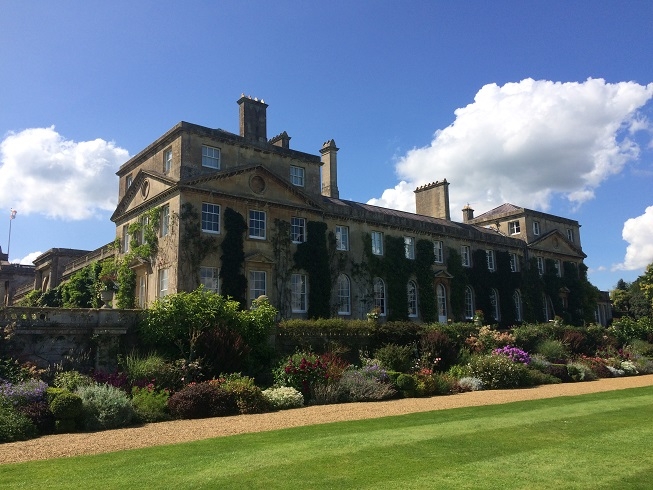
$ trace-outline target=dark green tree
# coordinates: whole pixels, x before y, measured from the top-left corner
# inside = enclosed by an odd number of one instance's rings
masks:
[[[247,303],[246,300],[247,280],[244,274],[244,234],[247,229],[247,224],[242,215],[230,208],[226,208],[224,215],[225,236],[221,244],[222,254],[220,258],[221,262],[220,276],[222,284],[222,294],[232,298],[239,303],[241,309],[245,308]]]

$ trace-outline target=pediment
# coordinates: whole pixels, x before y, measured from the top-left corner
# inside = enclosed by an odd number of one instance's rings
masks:
[[[265,254],[259,251],[257,251],[252,253],[245,255],[245,262],[258,263],[273,264],[276,262],[272,258]]]
[[[261,165],[247,166],[222,172],[216,172],[184,181],[180,183],[180,187],[204,190],[215,195],[223,194],[251,200],[259,200],[280,205],[299,206],[304,208],[321,209],[321,205],[318,199],[298,188]]]
[[[576,245],[572,243],[558,230],[554,230],[539,238],[538,240],[532,242],[528,245],[529,249],[544,252],[581,258],[585,258],[587,256]]]
[[[151,201],[158,196],[175,186],[176,182],[161,174],[148,171],[139,171],[135,177],[130,187],[121,200],[111,218],[113,220],[119,216],[129,212],[134,209],[139,207],[145,203]]]

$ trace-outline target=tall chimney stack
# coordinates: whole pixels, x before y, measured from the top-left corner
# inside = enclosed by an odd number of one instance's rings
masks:
[[[419,187],[414,191],[416,203],[416,213],[422,215],[446,220],[450,221],[449,195],[448,188],[449,184],[445,178],[443,181],[439,182],[438,181]]]
[[[267,104],[262,100],[241,94],[241,98],[237,102],[240,107],[240,136],[245,138],[248,141],[263,143],[267,143],[266,114]]]
[[[332,139],[323,144],[323,146],[320,150],[321,155],[322,189],[321,194],[328,197],[339,198],[339,191],[337,185],[337,153],[339,149],[336,146],[335,141]]]

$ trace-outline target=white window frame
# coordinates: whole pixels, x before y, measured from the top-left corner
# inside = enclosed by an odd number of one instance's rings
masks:
[[[447,293],[444,284],[436,284],[436,294],[438,309],[438,313],[440,320],[444,319],[448,317],[447,308]]]
[[[131,238],[129,232],[129,225],[124,225],[123,228],[123,253],[128,253],[130,250],[130,242]]]
[[[383,232],[375,231],[371,231],[372,245],[372,253],[375,255],[383,255]]]
[[[306,219],[299,217],[291,217],[291,241],[294,243],[302,243],[306,241]]]
[[[487,267],[490,272],[492,272],[496,271],[496,267],[495,254],[494,250],[486,250],[486,255]]]
[[[294,313],[305,313],[307,310],[307,276],[304,274],[291,274],[291,311]]]
[[[290,180],[293,185],[301,187],[304,187],[305,179],[305,169],[301,167],[290,165]]]
[[[249,238],[255,239],[266,240],[266,212],[261,210],[253,209],[249,211]]]
[[[162,206],[161,211],[161,228],[160,232],[162,238],[166,236],[170,233],[170,210],[169,205],[165,204],[167,205]]]
[[[164,161],[163,170],[165,174],[169,173],[172,167],[172,149],[170,148],[166,150],[165,149],[163,159]]]
[[[202,167],[210,168],[215,169],[220,169],[220,161],[221,153],[220,148],[208,146],[209,145],[202,145]]]
[[[380,316],[386,316],[386,295],[385,282],[379,277],[375,278],[373,283],[374,297],[374,307],[378,308]]]
[[[337,250],[344,251],[349,251],[349,228],[346,226],[336,225],[335,231],[336,239],[336,246]]]
[[[418,316],[418,301],[417,286],[414,280],[410,280],[407,284],[408,315],[409,317],[414,318]]]
[[[145,244],[146,240],[146,231],[147,227],[149,224],[149,216],[145,215],[139,218],[140,226],[140,233],[139,242],[141,245]]]
[[[200,284],[202,284],[206,290],[214,293],[219,294],[219,270],[217,267],[205,266],[200,266]]]
[[[535,259],[537,260],[537,264],[538,272],[540,276],[544,275],[545,271],[545,262],[543,257],[539,256]]]
[[[556,270],[556,273],[557,277],[562,277],[562,265],[560,260],[559,259],[555,259],[557,260],[554,260],[554,266]]]
[[[500,299],[498,290],[493,287],[490,291],[490,304],[493,309],[493,317],[496,322],[500,321]]]
[[[169,268],[163,268],[158,270],[158,297],[162,298],[168,295],[169,287]]]
[[[202,232],[214,234],[220,234],[220,214],[221,212],[220,205],[206,202],[202,202],[201,219],[201,228]]]
[[[256,300],[259,296],[266,295],[267,287],[267,276],[266,271],[253,270],[249,272],[249,291],[250,301]]]
[[[574,243],[574,230],[570,228],[569,228],[565,231],[567,231],[567,238],[570,243]]]
[[[513,301],[515,309],[515,320],[521,322],[523,319],[523,313],[522,300],[520,290],[516,289],[513,294]]]
[[[520,227],[520,223],[517,219],[517,221],[512,221],[508,222],[509,234],[512,235],[516,235],[521,233]]]
[[[147,300],[147,280],[146,276],[139,276],[139,307],[144,309],[147,305],[146,306]]]
[[[518,272],[519,270],[519,258],[517,254],[511,252],[510,255],[510,268],[511,272]]]
[[[415,258],[415,238],[413,237],[404,237],[404,241],[405,257],[410,260],[414,260]]]
[[[464,245],[460,247],[461,253],[461,262],[463,267],[471,267],[471,251],[469,246],[465,245]]]
[[[475,311],[474,304],[474,292],[472,286],[465,286],[464,305],[464,317],[469,320],[473,319]]]
[[[437,240],[433,242],[434,244],[434,255],[435,257],[434,262],[440,264],[444,263],[443,245],[443,241]]]
[[[540,234],[541,229],[540,228],[540,222],[538,221],[533,221],[533,233],[535,236],[539,236]]]
[[[337,284],[338,311],[338,315],[351,315],[351,284],[350,280],[348,276],[344,274],[340,274],[338,277]]]

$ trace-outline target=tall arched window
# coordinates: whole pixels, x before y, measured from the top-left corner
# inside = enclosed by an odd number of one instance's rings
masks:
[[[490,305],[491,303],[493,317],[495,321],[500,321],[500,309],[499,294],[496,289],[491,289],[490,294]]]
[[[464,315],[466,319],[472,319],[474,316],[474,295],[473,290],[470,285],[465,288],[464,307]]]
[[[441,322],[446,322],[447,318],[447,304],[446,291],[444,285],[438,284],[436,288],[436,293],[437,297],[439,320]]]
[[[544,321],[550,321],[554,319],[553,305],[550,298],[546,294],[542,294],[542,305]]]
[[[385,316],[386,312],[386,304],[385,285],[383,280],[379,278],[374,278],[374,307],[378,308],[380,316]]]
[[[338,295],[338,315],[351,315],[351,302],[350,279],[344,274],[340,274],[337,281]]]
[[[522,301],[521,294],[519,290],[515,290],[513,294],[513,299],[515,311],[515,320],[519,322],[523,320],[522,307]]]
[[[409,317],[418,317],[417,300],[417,287],[415,282],[411,280],[408,282],[407,289],[408,309],[408,313]]]

